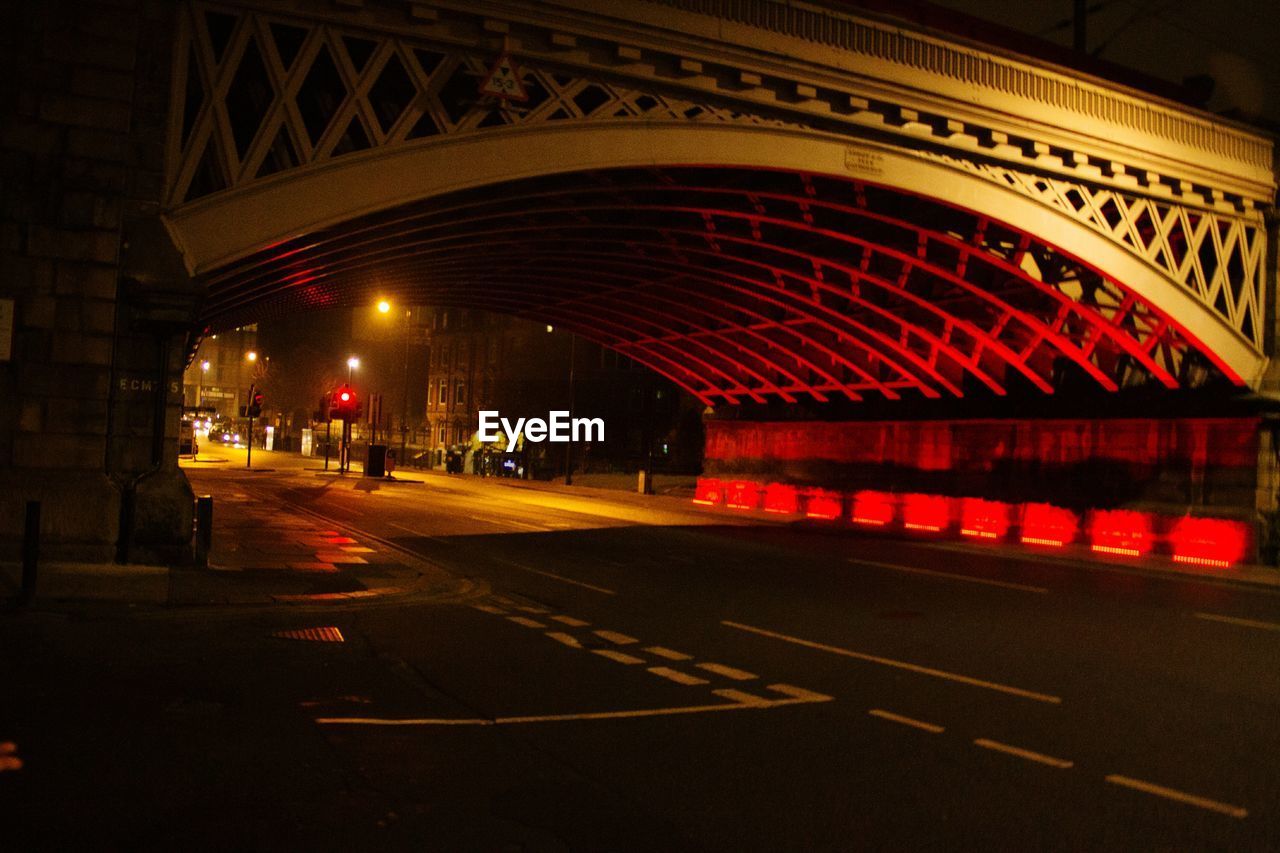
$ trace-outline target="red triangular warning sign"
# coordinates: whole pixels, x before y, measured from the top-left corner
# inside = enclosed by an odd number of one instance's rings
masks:
[[[493,65],[480,87],[480,94],[514,101],[524,101],[528,99],[527,93],[521,81],[518,68],[508,53],[504,52]]]

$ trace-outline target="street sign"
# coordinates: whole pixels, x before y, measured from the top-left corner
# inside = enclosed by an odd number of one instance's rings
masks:
[[[508,101],[527,101],[528,96],[524,86],[520,79],[519,70],[508,53],[503,51],[480,86],[480,94]]]

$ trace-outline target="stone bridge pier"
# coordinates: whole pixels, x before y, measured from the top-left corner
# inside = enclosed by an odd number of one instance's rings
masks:
[[[54,0],[4,4],[0,13],[0,74],[6,82],[0,104],[0,296],[12,306],[13,330],[8,359],[0,364],[0,544],[4,557],[16,555],[26,501],[42,503],[42,557],[70,560],[183,561],[191,533],[191,491],[176,463],[182,376],[199,296],[158,217],[164,182],[164,130],[168,121],[175,5],[164,0]]]

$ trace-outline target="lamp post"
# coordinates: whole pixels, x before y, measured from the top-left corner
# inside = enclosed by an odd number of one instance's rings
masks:
[[[409,389],[410,331],[411,308],[405,306],[403,313],[403,353],[402,376],[402,403],[399,421],[399,428],[401,440],[398,460],[402,465],[405,459],[407,438],[407,416]],[[377,309],[380,314],[386,315],[390,313],[392,306],[388,300],[382,299],[377,304]]]
[[[203,389],[203,384],[205,377],[210,368],[210,362],[207,360],[203,360],[200,365],[200,374],[198,375],[197,392],[197,396],[195,401],[196,415],[198,417],[202,401]]]
[[[359,358],[352,356],[347,359],[348,374],[347,381],[348,386],[351,383],[353,370],[359,367]]]

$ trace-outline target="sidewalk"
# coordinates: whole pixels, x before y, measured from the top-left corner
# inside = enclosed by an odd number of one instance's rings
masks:
[[[282,513],[272,504],[231,484],[218,495],[214,516],[213,548],[207,569],[136,565],[41,562],[37,582],[36,604],[68,600],[86,600],[169,606],[341,603],[388,596],[445,599],[468,594],[472,585],[417,557],[298,512]],[[15,563],[0,564],[0,600],[16,596],[20,588],[21,568]]]

